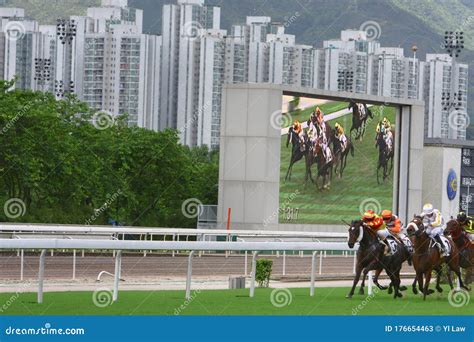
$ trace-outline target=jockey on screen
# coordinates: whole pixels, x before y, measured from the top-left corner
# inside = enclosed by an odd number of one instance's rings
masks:
[[[471,242],[474,241],[474,225],[473,218],[469,216],[467,216],[465,212],[460,212],[457,217],[457,220],[463,229],[466,233],[467,236]]]
[[[445,227],[445,222],[443,217],[441,213],[438,209],[434,209],[433,204],[425,204],[423,208],[423,213],[419,216],[423,217],[423,225],[424,223],[426,233],[433,239],[437,242],[442,257],[447,256],[447,252],[441,238],[443,234]]]
[[[389,120],[388,120],[385,116],[382,121],[377,126],[376,131],[377,133],[381,133],[385,142],[388,147],[389,151],[391,151],[393,147],[393,134],[391,128],[391,124]]]
[[[347,138],[344,131],[343,127],[338,123],[336,123],[335,126],[335,137],[339,140],[341,144],[341,148],[342,152],[344,152],[347,146]]]
[[[317,127],[319,131],[319,137],[318,137],[321,144],[321,146],[326,163],[329,163],[332,159],[332,154],[329,145],[327,137],[326,128],[326,123],[325,121],[323,112],[321,111],[319,107],[317,107],[316,110],[316,122],[318,127]]]

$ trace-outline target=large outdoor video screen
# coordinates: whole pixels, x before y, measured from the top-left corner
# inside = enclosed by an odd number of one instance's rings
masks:
[[[355,219],[365,211],[371,209],[378,213],[385,209],[393,209],[393,182],[395,170],[395,161],[397,138],[396,115],[397,107],[379,106],[351,101],[343,102],[284,96],[282,108],[280,190],[280,209],[279,220],[280,224],[337,224]]]

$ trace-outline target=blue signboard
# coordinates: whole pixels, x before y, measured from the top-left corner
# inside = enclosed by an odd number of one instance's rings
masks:
[[[447,191],[448,199],[452,201],[453,200],[455,199],[457,192],[458,183],[457,176],[456,172],[452,169],[450,169],[448,174],[447,185]]]

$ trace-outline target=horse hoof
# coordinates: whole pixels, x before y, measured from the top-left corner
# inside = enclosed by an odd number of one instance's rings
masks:
[[[418,293],[418,290],[415,288],[412,289],[412,290],[415,295],[419,294]]]
[[[406,291],[407,289],[407,287],[405,286],[400,286],[399,289],[401,291]]]
[[[380,290],[384,291],[388,289],[388,288],[389,287],[380,285],[378,286],[379,290]]]
[[[352,299],[353,294],[352,296],[352,294],[347,294],[345,298],[348,299]]]
[[[427,295],[430,295],[434,293],[435,291],[431,289],[430,288],[427,292]]]
[[[364,295],[364,289],[361,288],[359,291],[359,295]]]
[[[393,293],[393,289],[391,288],[388,289],[388,294],[392,294]]]
[[[395,295],[395,298],[403,298],[403,294],[399,293]]]
[[[444,290],[440,287],[437,287],[436,290],[440,293],[444,292],[442,291]]]

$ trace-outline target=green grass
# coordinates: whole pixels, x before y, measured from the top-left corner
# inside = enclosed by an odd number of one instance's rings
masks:
[[[289,289],[291,296],[291,301],[288,306],[276,307],[271,303],[272,291],[281,291],[283,290],[263,289],[258,288],[253,299],[249,297],[249,290],[220,290],[192,291],[192,299],[186,303],[184,299],[184,291],[158,291],[154,292],[142,291],[121,291],[117,302],[103,308],[93,305],[93,292],[71,292],[45,293],[43,304],[36,304],[36,293],[29,293],[21,294],[13,300],[15,294],[0,294],[0,302],[4,303],[11,302],[11,305],[1,311],[1,315],[173,315],[178,314],[187,315],[356,315],[470,315],[474,314],[474,304],[472,300],[466,306],[459,308],[452,307],[448,302],[447,296],[448,292],[446,288],[444,293],[440,295],[436,294],[432,295],[424,302],[420,296],[416,296],[407,291],[404,298],[395,300],[385,292],[380,291],[371,296],[355,295],[352,300],[344,298],[349,288],[316,288],[314,297],[309,297],[309,289]]]
[[[363,141],[353,141],[355,145],[355,157],[349,156],[342,180],[334,175],[330,191],[319,191],[314,184],[309,183],[306,187],[304,183],[305,165],[303,159],[294,165],[291,180],[286,182],[284,180],[289,164],[291,155],[291,146],[286,148],[286,135],[282,136],[281,141],[280,197],[280,204],[282,208],[299,208],[298,219],[292,218],[291,223],[310,224],[340,224],[342,220],[351,220],[360,215],[359,208],[362,202],[369,199],[374,199],[380,203],[380,209],[392,208],[393,173],[385,183],[377,185],[376,170],[378,158],[378,151],[375,147],[375,135],[376,125],[385,115],[393,124],[395,120],[395,108],[384,107],[383,111],[377,107],[372,107],[371,110],[376,117],[369,123]],[[336,122],[340,122],[348,135],[352,122],[352,113],[331,121],[330,122],[332,128]],[[320,106],[324,113],[329,114],[348,106],[344,103],[328,103]],[[311,110],[307,110],[302,113],[292,116],[292,118],[307,120]],[[282,211],[280,215],[280,223],[286,223],[285,213]],[[318,170],[315,164],[312,169],[314,178]]]

